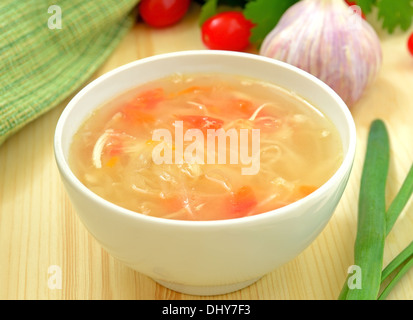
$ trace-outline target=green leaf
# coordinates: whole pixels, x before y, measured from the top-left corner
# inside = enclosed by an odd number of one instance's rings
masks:
[[[366,14],[370,13],[372,10],[374,5],[376,5],[377,0],[357,0],[356,2],[359,7],[360,5],[361,10]]]
[[[387,30],[389,33],[393,33],[397,27],[399,27],[406,32],[410,27],[412,23],[413,11],[413,0],[378,0],[377,4],[379,12],[379,17],[382,21],[383,29]]]
[[[247,3],[245,7],[244,12],[245,17],[253,22],[256,26],[252,29],[252,33],[250,39],[252,43],[260,44],[265,38],[268,33],[275,27],[286,10],[294,4],[300,0],[254,0]]]
[[[205,21],[216,13],[218,2],[218,0],[207,0],[203,6],[202,5],[201,10],[199,18],[199,25],[202,26]]]
[[[224,6],[224,10],[227,10],[228,7],[234,7],[242,10],[245,6],[250,0],[206,0],[204,1],[203,1],[199,18],[199,25],[202,26],[205,21],[209,18],[213,16],[218,13],[219,9],[219,6]]]

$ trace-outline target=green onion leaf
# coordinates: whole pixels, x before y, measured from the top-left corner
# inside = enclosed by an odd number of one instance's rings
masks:
[[[359,209],[359,221],[355,246],[355,261],[357,261],[356,255],[359,255],[358,261],[364,262],[367,266],[370,260],[371,264],[367,270],[370,273],[367,281],[364,278],[363,287],[367,283],[368,287],[366,292],[354,289],[350,291],[347,282],[344,286],[339,296],[339,300],[352,299],[373,299],[377,289],[377,279],[379,262],[383,255],[384,242],[380,233],[382,229],[384,220],[385,229],[384,238],[389,234],[398,218],[408,202],[413,193],[413,164],[400,189],[388,209],[384,218],[382,217],[384,196],[383,185],[385,185],[388,171],[389,153],[389,138],[384,123],[380,120],[376,120],[371,126],[368,143],[360,190]],[[381,282],[380,287],[384,289],[377,297],[378,300],[384,300],[404,275],[413,265],[413,241],[398,256],[391,261],[381,273]],[[376,221],[372,221],[371,226],[365,222],[372,218],[375,212],[370,212],[375,208],[380,210],[376,211]],[[375,180],[380,184],[375,186],[368,193],[366,190]],[[375,162],[370,162],[378,152],[382,152],[381,157]],[[375,166],[377,170],[383,170],[381,173],[377,172],[377,176],[371,173]],[[363,202],[367,200],[374,202],[371,206]],[[379,239],[376,245],[370,242],[375,238]],[[383,144],[380,149],[377,144],[380,143],[381,138]],[[374,251],[367,253],[366,248]],[[375,198],[373,191],[378,191]],[[363,276],[366,270],[362,268]],[[367,255],[363,257],[363,252]],[[378,228],[374,231],[372,228]]]
[[[413,165],[412,165],[408,174],[405,179],[403,184],[398,193],[391,204],[387,212],[386,217],[387,218],[386,225],[386,231],[388,235],[402,211],[409,200],[413,192]]]
[[[413,265],[413,240],[401,253],[386,266],[382,273],[382,284],[388,282],[384,289],[379,296],[377,300],[382,300],[386,299],[388,295],[394,287],[400,280],[403,276]],[[394,278],[390,279],[392,275]]]
[[[376,120],[371,124],[368,140],[360,187],[358,213],[358,222],[356,239],[354,249],[354,263],[361,269],[361,288],[357,288],[349,289],[346,281],[345,287],[340,295],[340,299],[355,300],[376,300],[380,289],[384,247],[386,234],[386,220],[385,191],[389,165],[390,150],[388,133],[385,125],[382,120]]]

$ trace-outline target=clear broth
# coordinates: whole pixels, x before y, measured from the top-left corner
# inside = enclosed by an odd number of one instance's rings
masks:
[[[81,182],[96,194],[113,203],[141,214],[170,219],[187,220],[216,220],[238,218],[262,213],[282,207],[307,196],[326,182],[340,166],[343,157],[342,144],[338,131],[329,119],[308,102],[294,94],[276,85],[248,78],[215,73],[211,74],[176,74],[139,86],[109,101],[94,111],[78,130],[72,141],[69,160],[72,170]],[[212,149],[208,149],[209,130],[222,130],[226,133],[233,128],[238,135],[238,142],[226,139],[226,150],[218,149],[218,138],[215,145],[215,157],[207,161]],[[182,141],[180,133],[195,132],[202,134],[203,139]],[[154,134],[161,129],[170,132],[172,140],[155,138]],[[259,130],[258,153],[253,154],[253,129]],[[192,156],[197,151],[204,150],[203,154],[196,153],[190,162],[182,157],[182,151],[190,151]],[[242,171],[256,163],[259,159],[259,169],[246,174]],[[249,164],[241,159],[242,147],[251,161]],[[241,130],[248,133],[248,139],[241,140]],[[224,156],[218,164],[218,154],[225,151]]]

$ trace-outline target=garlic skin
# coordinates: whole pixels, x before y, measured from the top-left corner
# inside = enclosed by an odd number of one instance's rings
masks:
[[[260,54],[269,57],[286,62],[310,73],[329,85],[344,101],[349,107],[353,106],[362,96],[366,88],[376,79],[382,64],[382,50],[380,41],[376,33],[367,21],[363,20],[361,15],[353,12],[353,7],[349,7],[344,0],[301,0],[286,11],[275,28],[265,38],[260,49]]]

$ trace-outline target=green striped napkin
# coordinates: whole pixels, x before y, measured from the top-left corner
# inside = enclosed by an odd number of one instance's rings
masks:
[[[0,0],[0,144],[26,124],[35,119],[61,102],[88,80],[94,72],[105,60],[132,25],[134,17],[132,12],[139,0],[57,0],[53,1],[43,0]]]

